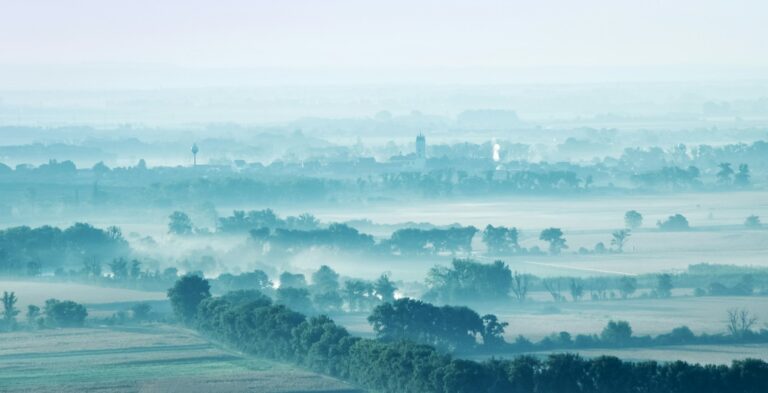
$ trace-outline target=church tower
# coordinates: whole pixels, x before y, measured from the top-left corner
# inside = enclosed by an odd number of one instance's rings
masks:
[[[419,159],[425,159],[426,157],[426,141],[425,137],[422,133],[418,133],[420,134],[416,137],[416,157]]]

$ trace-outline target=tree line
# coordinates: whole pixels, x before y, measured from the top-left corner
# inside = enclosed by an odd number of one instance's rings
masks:
[[[28,305],[25,316],[27,329],[34,329],[64,327],[82,327],[88,314],[85,306],[70,300],[60,300],[52,298],[46,300],[42,309],[36,305]],[[2,320],[0,320],[0,331],[10,331],[17,330],[19,326],[17,318],[22,311],[17,308],[18,298],[14,292],[3,291],[2,299]]]
[[[180,279],[168,293],[175,311],[181,321],[216,339],[223,341],[247,353],[297,364],[309,369],[346,380],[365,388],[383,392],[455,393],[500,392],[534,392],[539,393],[654,392],[704,393],[711,392],[758,393],[768,390],[768,363],[754,359],[734,361],[731,366],[699,365],[680,361],[668,363],[648,362],[626,362],[608,355],[588,360],[572,354],[553,354],[542,360],[527,356],[506,360],[473,361],[454,358],[430,346],[402,340],[387,341],[354,337],[326,316],[308,318],[282,305],[275,305],[267,298],[250,295],[234,297],[210,297],[209,283],[199,276],[187,276]]]

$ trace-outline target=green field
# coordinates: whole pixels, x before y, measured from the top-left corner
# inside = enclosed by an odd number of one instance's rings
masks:
[[[98,328],[44,330],[32,332],[20,332],[3,334],[0,341],[0,390],[4,392],[231,392],[355,392],[359,391],[339,381],[282,364],[255,358],[222,348],[209,342],[188,330],[165,325],[153,325],[131,328]]]

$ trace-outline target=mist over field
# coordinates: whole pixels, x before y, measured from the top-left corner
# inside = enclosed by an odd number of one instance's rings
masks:
[[[0,392],[380,392],[489,393],[706,392],[760,393],[768,391],[768,78],[766,4],[750,0],[630,4],[625,2],[405,1],[169,2],[136,1],[119,5],[87,0],[75,2],[8,2],[0,17]]]

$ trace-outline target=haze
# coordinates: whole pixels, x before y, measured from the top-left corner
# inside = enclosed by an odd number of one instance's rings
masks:
[[[0,1],[0,391],[12,393],[75,392],[456,393],[768,393],[768,51],[768,3],[761,1],[270,1]]]

